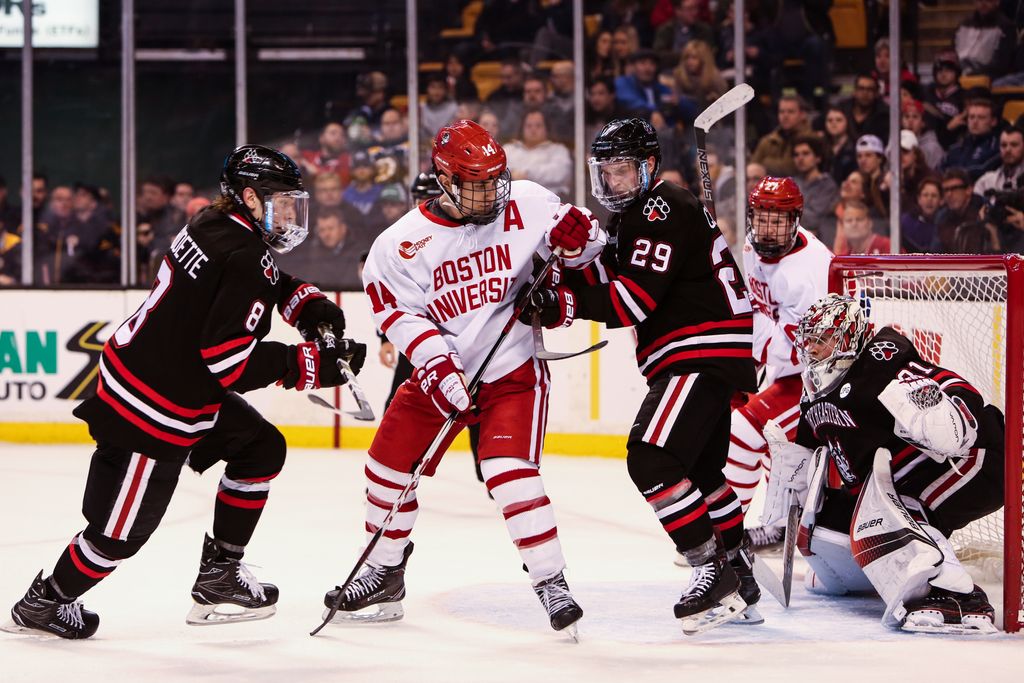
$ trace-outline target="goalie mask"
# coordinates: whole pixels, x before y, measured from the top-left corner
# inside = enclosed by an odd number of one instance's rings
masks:
[[[242,215],[259,228],[261,235],[270,247],[280,253],[287,253],[303,242],[308,234],[308,218],[309,196],[304,189],[300,171],[294,162],[286,155],[274,149],[257,145],[244,145],[234,150],[225,160],[221,178],[221,191],[224,196],[230,198]],[[258,220],[242,198],[245,188],[251,188],[256,194],[263,208],[261,216]]]
[[[660,170],[661,152],[656,132],[649,122],[638,118],[613,120],[598,134],[591,146],[591,155],[588,160],[592,196],[606,208],[614,212],[623,212],[640,197],[652,188]],[[652,156],[655,161],[653,169],[649,168],[648,160]]]
[[[826,394],[838,384],[863,349],[871,333],[871,327],[857,301],[850,297],[831,293],[811,306],[801,319],[796,331],[795,342],[799,358],[804,367],[802,374],[804,385],[812,399]]]
[[[804,202],[802,195],[797,185],[791,178],[767,176],[763,178],[751,192],[748,199],[746,235],[756,253],[763,258],[772,259],[780,258],[790,251],[795,244]]]
[[[440,129],[433,143],[432,160],[443,198],[451,203],[464,218],[478,224],[486,224],[494,221],[504,209],[509,199],[511,180],[503,148],[478,124],[469,120],[461,120]],[[442,175],[447,176],[450,181],[447,185],[440,179]]]

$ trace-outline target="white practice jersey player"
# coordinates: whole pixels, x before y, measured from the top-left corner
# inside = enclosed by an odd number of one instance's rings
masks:
[[[550,255],[545,238],[562,206],[557,196],[534,182],[513,180],[508,204],[493,222],[487,225],[461,224],[433,214],[424,203],[415,208],[376,238],[364,266],[363,281],[378,329],[406,355],[414,367],[422,367],[428,359],[455,351],[461,359],[467,377],[473,377],[513,311],[516,294],[530,280],[535,254],[546,260]],[[491,382],[510,373],[535,355],[531,327],[517,323],[483,376],[483,382]],[[568,267],[583,267],[601,253],[607,239],[594,220],[589,241],[580,256],[562,261]]]
[[[799,404],[802,388],[800,373],[802,369],[794,344],[797,326],[805,311],[827,293],[828,268],[832,255],[828,248],[810,232],[798,225],[803,202],[799,190],[790,178],[765,177],[750,195],[748,235],[743,251],[744,267],[754,311],[753,336],[753,355],[764,370],[761,391],[734,406],[729,453],[725,474],[745,510],[749,506],[761,476],[761,468],[770,469],[770,457],[762,431],[767,420],[772,419],[793,439],[799,419]]]

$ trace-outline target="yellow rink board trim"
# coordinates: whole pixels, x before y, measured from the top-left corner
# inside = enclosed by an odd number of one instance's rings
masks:
[[[0,442],[27,443],[71,443],[88,444],[93,442],[84,423],[0,423]],[[545,438],[545,452],[562,455],[624,458],[626,453],[626,435],[548,433]],[[293,426],[279,426],[290,447],[331,448],[333,444],[333,427]],[[367,450],[376,431],[375,427],[341,427],[341,446],[348,449]],[[464,431],[455,439],[452,450],[469,450],[468,436]]]

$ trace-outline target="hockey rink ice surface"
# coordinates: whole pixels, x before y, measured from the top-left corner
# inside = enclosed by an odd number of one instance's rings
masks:
[[[282,592],[277,615],[252,623],[194,627],[185,624],[204,531],[209,529],[220,470],[216,467],[201,478],[186,470],[162,525],[142,551],[84,597],[86,607],[101,614],[100,630],[90,641],[0,633],[0,681],[205,681],[255,682],[356,681],[701,681],[866,681],[1018,681],[1024,668],[1024,637],[1001,634],[985,638],[916,635],[887,631],[879,623],[882,607],[877,598],[827,599],[806,594],[801,581],[805,566],[798,558],[793,603],[787,612],[766,592],[760,604],[766,620],[762,626],[727,625],[699,636],[685,637],[671,613],[690,571],[673,565],[673,549],[628,478],[624,460],[546,455],[543,470],[569,566],[566,576],[583,610],[579,645],[551,630],[498,514],[473,472],[468,453],[448,453],[437,475],[419,486],[421,511],[413,537],[417,547],[409,562],[404,620],[390,625],[330,625],[316,638],[307,633],[320,622],[323,593],[347,576],[363,541],[363,452],[293,449],[246,555],[259,579],[277,584]],[[89,446],[30,446],[0,443],[0,525],[0,603],[3,619],[39,569],[49,570],[64,546],[82,526],[81,497],[91,451]],[[778,555],[767,560],[778,571]]]

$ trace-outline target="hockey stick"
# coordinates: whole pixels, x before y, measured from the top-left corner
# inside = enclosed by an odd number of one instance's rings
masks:
[[[785,598],[784,607],[789,607],[792,587],[794,557],[802,509],[800,505],[794,502],[790,507],[787,518],[783,548],[783,571],[782,584]]]
[[[712,182],[708,165],[706,146],[706,136],[709,129],[721,119],[737,110],[751,100],[754,95],[753,89],[745,83],[741,83],[725,93],[698,115],[694,123],[694,130],[697,154],[698,169],[701,179],[701,200],[713,223],[716,217],[712,188]]]
[[[457,411],[452,411],[430,444],[421,456],[408,482],[399,494],[388,513],[370,539],[347,578],[338,588],[338,594],[321,624],[309,634],[315,637],[336,615],[345,591],[367,559],[411,491],[417,486],[422,474],[437,454],[454,424],[458,415]],[[540,286],[542,281],[561,254],[561,248],[556,247],[545,263],[539,276],[530,284],[526,295],[518,299],[519,303],[515,304],[511,315],[468,386],[468,392],[472,396],[480,385],[486,370],[513,328],[529,301],[532,295]]]
[[[344,411],[348,414],[361,421],[372,421],[376,419],[371,406],[367,400],[348,362],[340,358],[337,361],[337,365],[358,406],[359,411]],[[318,329],[320,335],[328,348],[334,348],[336,344],[336,337],[328,326],[322,324]],[[313,394],[308,394],[308,399],[315,404],[330,409],[338,414],[342,414],[335,407],[320,397]]]
[[[607,340],[603,340],[585,349],[575,352],[561,352],[549,351],[544,344],[543,330],[539,322],[538,314],[534,314],[531,323],[533,330],[533,334],[535,353],[536,357],[540,360],[547,361],[555,361],[574,357],[591,353],[605,347],[608,343]]]

